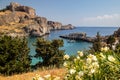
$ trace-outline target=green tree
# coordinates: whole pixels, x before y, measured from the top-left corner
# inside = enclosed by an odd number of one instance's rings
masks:
[[[109,36],[107,40],[107,44],[109,44],[111,49],[112,49],[112,46],[115,42],[115,37],[111,35],[112,36]]]
[[[115,48],[115,52],[119,58],[120,61],[120,39],[118,39],[119,41],[119,43],[117,43]]]
[[[30,70],[30,66],[31,60],[29,54],[28,56],[29,52],[29,49],[27,45],[27,40],[24,38],[21,39],[17,37],[14,38],[9,36],[2,36],[4,37],[0,37],[0,73],[5,75],[9,75],[13,74],[18,73],[26,72]]]
[[[63,46],[63,40],[57,39],[50,41],[46,40],[42,38],[38,38],[36,44],[36,50],[37,54],[34,56],[37,58],[42,58],[43,61],[40,61],[37,65],[41,66],[45,66],[56,65],[57,67],[61,67],[60,66],[63,62],[64,51],[59,49],[59,48]]]
[[[94,40],[92,49],[96,52],[100,52],[102,46],[101,43],[101,37],[99,33],[100,32],[97,32],[96,39]]]

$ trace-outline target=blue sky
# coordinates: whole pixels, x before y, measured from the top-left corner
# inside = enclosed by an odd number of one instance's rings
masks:
[[[21,4],[22,5],[30,6],[34,8],[36,11],[37,15],[45,17],[49,20],[58,21],[63,23],[64,24],[68,24],[70,23],[76,26],[111,26],[116,27],[120,26],[120,0],[0,0],[0,8],[3,8],[11,2],[17,2]]]

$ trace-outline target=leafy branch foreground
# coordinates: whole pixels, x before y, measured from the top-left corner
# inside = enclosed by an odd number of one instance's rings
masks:
[[[53,65],[57,63],[56,61],[60,61],[60,65],[64,60],[64,63],[63,64],[67,71],[67,74],[64,76],[63,74],[64,80],[119,80],[120,78],[120,56],[119,51],[120,49],[118,44],[115,49],[116,50],[110,50],[109,47],[101,47],[101,49],[98,47],[100,51],[94,52],[88,52],[86,55],[84,52],[78,51],[78,55],[76,57],[72,58],[68,55],[65,55],[61,53],[59,53],[59,51],[62,52],[59,49],[63,44],[61,40],[55,40],[46,42],[46,40],[42,39],[38,39],[36,46],[37,46],[36,50],[37,54],[34,56],[38,57],[42,57],[43,58],[43,62],[39,64],[41,64],[44,66],[49,65]],[[22,39],[9,37],[7,36],[5,36],[0,38],[0,44],[1,42],[0,49],[0,69],[1,73],[6,74],[12,74],[12,72],[19,73],[29,71],[28,69],[30,69],[30,58],[28,54],[29,50],[29,49],[27,46],[27,41]],[[48,74],[43,75],[45,76],[40,76],[39,74],[35,76],[32,77],[35,77],[30,79],[37,80],[61,80],[61,77],[57,76],[52,76],[48,71]],[[48,61],[45,60],[49,59],[48,60]],[[50,56],[49,58],[47,57]],[[97,43],[96,45],[98,45]],[[12,46],[12,50],[11,48]],[[55,55],[56,54],[58,55]]]
[[[75,57],[73,61],[68,61],[70,60],[66,58],[66,62],[65,60],[64,65],[68,71],[67,70],[67,75],[65,76],[65,80],[119,80],[120,78],[120,57],[115,53],[111,50],[107,50],[109,49],[105,47],[106,48],[102,48],[102,51],[98,53],[91,54],[85,55],[83,55],[83,52],[78,51],[78,56],[76,58]]]
[[[120,78],[120,59],[118,55],[112,50],[108,50],[110,49],[107,47],[103,47],[105,48],[101,48],[101,51],[96,53],[90,54],[86,54],[81,51],[78,51],[78,54],[72,61],[70,56],[66,54],[65,56],[64,54],[64,60],[65,60],[63,65],[65,68],[66,72],[65,77],[63,74],[63,78],[61,78],[58,76],[53,76],[50,74],[49,73],[44,76],[38,75],[34,76],[33,80],[119,80]]]

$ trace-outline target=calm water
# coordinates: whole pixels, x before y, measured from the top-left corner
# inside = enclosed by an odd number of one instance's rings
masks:
[[[78,27],[72,30],[63,30],[53,31],[48,35],[43,37],[49,40],[56,39],[57,38],[58,39],[60,35],[69,34],[69,33],[78,32],[86,32],[87,34],[87,36],[94,37],[95,36],[97,32],[101,32],[99,33],[103,36],[113,34],[113,32],[117,30],[119,28],[117,27]],[[90,45],[91,46],[93,45],[90,43],[85,42],[81,41],[79,41],[72,43],[68,43],[68,40],[64,39],[63,38],[64,42],[64,47],[60,48],[66,51],[65,52],[65,53],[71,55],[75,55],[78,50],[84,50],[89,49]],[[35,53],[35,46],[33,46],[34,42],[35,44],[36,38],[29,38],[28,43],[30,44],[28,44],[30,48],[30,55],[34,55]],[[32,62],[32,64],[34,64],[40,59],[34,59],[33,57]]]

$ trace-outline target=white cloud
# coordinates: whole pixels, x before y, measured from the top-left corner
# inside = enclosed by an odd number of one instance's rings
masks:
[[[111,15],[105,15],[93,17],[83,18],[81,21],[81,25],[92,26],[116,26],[114,27],[120,26],[120,14],[113,14]]]

